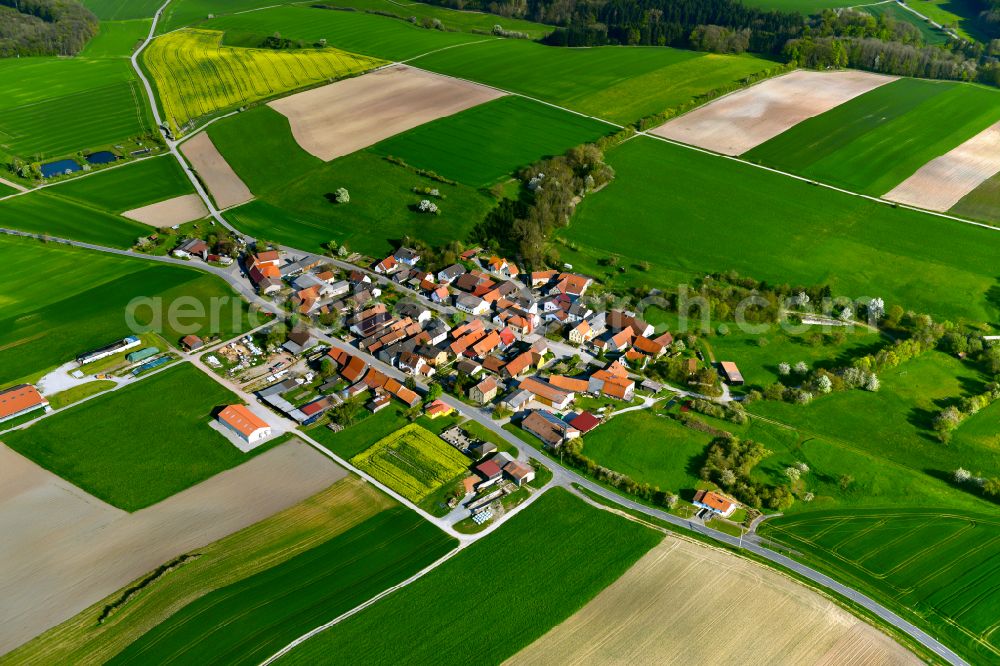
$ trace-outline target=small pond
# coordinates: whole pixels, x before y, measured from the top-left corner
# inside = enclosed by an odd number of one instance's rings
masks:
[[[92,153],[86,156],[86,161],[91,164],[105,164],[113,162],[117,160],[118,156],[114,153],[110,151],[100,151],[98,152]]]
[[[43,177],[48,178],[82,170],[82,166],[72,159],[64,159],[53,162],[42,164],[40,167]]]

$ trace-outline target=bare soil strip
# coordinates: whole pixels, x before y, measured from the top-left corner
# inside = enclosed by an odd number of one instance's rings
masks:
[[[740,155],[807,119],[825,112],[862,94],[893,81],[898,78],[858,71],[818,72],[797,70],[782,76],[773,78],[723,97],[651,130],[652,134],[727,155]]]
[[[6,179],[1,177],[0,178],[0,184],[3,184],[21,192],[27,192],[29,188],[27,188],[22,185]]]
[[[345,476],[346,472],[307,444],[294,440],[266,452],[233,469],[221,473],[158,504],[131,514],[107,505],[0,444],[0,574],[0,656],[24,642],[71,617],[163,563],[193,549],[201,547],[296,504]]]
[[[721,551],[670,536],[646,555],[622,577],[574,615],[513,657],[507,664],[725,664],[841,664],[864,665],[919,664],[919,660],[888,637],[806,587],[764,567]]]
[[[945,154],[930,161],[884,196],[885,199],[934,211],[946,212],[977,187],[1000,171],[1000,121]]]
[[[121,216],[159,228],[169,227],[199,219],[208,215],[208,211],[200,197],[196,194],[189,194],[176,197],[138,208],[123,212]]]
[[[191,164],[209,190],[218,207],[223,209],[245,203],[253,199],[253,194],[225,160],[214,145],[207,133],[202,132],[180,145],[180,149],[184,156]]]
[[[504,94],[484,86],[439,75],[403,65],[397,65],[269,102],[269,106],[288,118],[294,138],[304,150],[325,161],[349,154],[414,127],[500,97]]]

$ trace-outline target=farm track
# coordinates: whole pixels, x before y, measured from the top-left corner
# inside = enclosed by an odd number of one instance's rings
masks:
[[[860,606],[922,645],[940,658],[952,664],[966,664],[962,658],[922,630],[866,596],[809,567],[760,545],[754,538],[739,539],[625,498],[550,460],[554,475],[551,483],[566,486],[576,484],[615,504],[669,523],[680,529],[694,532],[732,547],[743,548],[777,565],[789,569],[819,587],[832,592]],[[126,250],[119,250],[89,243],[58,239],[48,239],[87,249],[133,257],[179,264],[213,273],[230,283],[243,297],[267,311],[283,316],[273,304],[260,298],[235,274],[213,267],[194,264],[166,257],[153,257]],[[488,414],[471,408],[458,400],[446,395],[442,399],[462,414],[476,421],[514,446],[539,460],[547,459],[537,449],[502,429]],[[231,225],[217,208],[178,150],[178,142],[167,137],[168,148],[188,175],[195,190],[205,203],[212,218],[241,237],[253,240]],[[139,65],[138,58],[154,36],[157,24],[169,0],[156,11],[147,37],[131,57],[131,63],[144,87],[157,125],[164,123],[151,84]],[[363,354],[368,362],[394,378],[400,374],[397,370]],[[944,218],[996,230],[995,227],[939,213],[928,213]],[[309,443],[331,458],[354,468],[310,438],[304,437]],[[462,543],[467,544],[491,532],[502,523],[496,523],[474,537],[463,535]],[[535,101],[579,115],[595,119],[620,128],[617,124],[539,100]],[[861,196],[883,204],[890,203],[880,199],[817,183],[822,186],[855,196]],[[802,177],[754,164],[759,168],[807,182],[815,182]],[[40,235],[0,228],[0,233],[36,238]],[[520,511],[543,493],[538,492],[507,515]],[[412,504],[376,482],[378,486],[410,507],[415,508]],[[347,345],[322,335],[324,341],[342,347]],[[682,144],[676,145],[718,156],[714,153]]]

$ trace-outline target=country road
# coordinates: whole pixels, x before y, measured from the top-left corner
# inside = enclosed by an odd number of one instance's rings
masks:
[[[694,532],[726,545],[743,548],[769,561],[793,571],[818,587],[839,595],[861,606],[901,632],[906,634],[942,659],[952,664],[967,664],[959,656],[930,635],[863,594],[821,573],[767,548],[752,539],[739,539],[696,523],[639,503],[609,490],[548,458],[537,449],[506,431],[482,410],[471,407],[445,393],[441,398],[465,417],[473,419],[512,445],[551,466],[554,475],[551,484],[569,487],[574,483],[615,504],[666,522],[682,530]],[[201,262],[154,256],[75,241],[44,237],[51,241],[95,251],[183,266],[208,272],[225,280],[243,297],[263,310],[285,318],[285,313],[273,303],[260,297],[240,275],[237,268],[226,269],[210,266]],[[254,240],[229,224],[180,153],[177,141],[165,135],[168,148],[189,178],[213,219],[240,237],[250,241]],[[155,13],[148,35],[131,57],[131,63],[143,85],[157,125],[163,124],[154,92],[138,61],[139,56],[154,37],[160,17],[171,0],[167,0]],[[392,377],[404,380],[405,374],[377,359],[319,331],[314,331],[319,339],[363,357],[369,364]],[[0,233],[42,239],[42,235],[1,228]],[[343,262],[324,257],[324,261],[346,268]],[[283,248],[300,255],[314,254],[292,248]],[[516,512],[529,504],[530,500],[517,507]],[[493,530],[489,529],[474,537],[479,538]],[[426,386],[419,381],[417,385],[426,391]],[[313,446],[322,446],[306,437]],[[958,218],[951,218],[971,224],[977,224]],[[326,455],[337,458],[327,450]],[[500,527],[498,522],[490,528]]]

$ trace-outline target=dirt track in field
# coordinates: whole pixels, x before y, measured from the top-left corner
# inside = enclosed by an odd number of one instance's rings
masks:
[[[205,545],[292,506],[344,477],[347,472],[301,441],[292,441],[266,452],[236,468],[228,470],[151,507],[130,514],[106,504],[0,444],[0,651],[1,655],[77,613],[176,556]]]
[[[776,136],[808,118],[818,115],[897,78],[860,71],[819,72],[797,70],[782,76],[773,78],[721,98],[653,129],[650,133],[666,138],[728,155],[740,155]]]
[[[206,132],[200,132],[194,137],[180,145],[180,150],[203,181],[220,209],[224,209],[253,200],[253,194],[219,152]]]
[[[189,194],[176,197],[138,208],[123,212],[121,216],[159,228],[168,227],[196,220],[206,216],[208,211],[200,197],[196,194]]]
[[[479,85],[400,65],[396,65],[357,77],[337,82],[270,102],[269,106],[288,118],[295,141],[307,152],[325,161],[349,154],[419,125],[503,96],[501,92]]]
[[[661,545],[649,552],[621,578],[578,612],[509,660],[507,664],[686,664],[771,664],[875,665],[920,664],[918,659],[883,634],[802,585],[764,567],[721,551],[668,536]]]
[[[1000,171],[1000,121],[945,154],[930,161],[884,196],[885,199],[944,213],[984,182]]]

